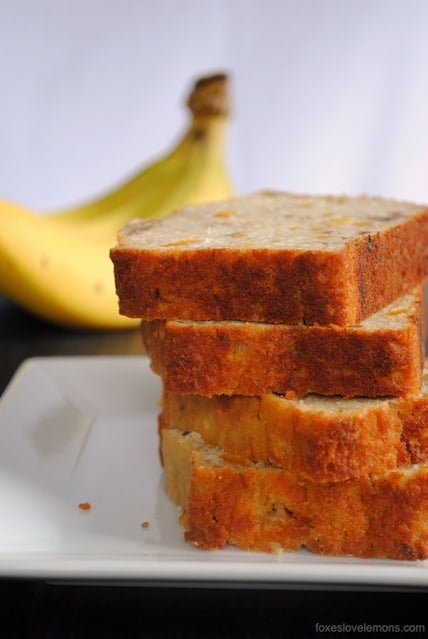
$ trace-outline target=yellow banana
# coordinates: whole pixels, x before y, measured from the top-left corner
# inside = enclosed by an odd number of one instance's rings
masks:
[[[114,284],[113,267],[109,257],[109,250],[116,242],[117,231],[131,218],[164,216],[187,204],[229,197],[233,192],[224,157],[225,136],[228,114],[227,78],[221,75],[202,79],[196,83],[188,101],[192,114],[192,120],[188,130],[176,146],[162,158],[143,169],[137,175],[106,195],[89,203],[64,211],[42,215],[5,200],[0,200],[0,290],[25,309],[39,317],[68,328],[117,329],[138,326],[138,321],[120,316]]]
[[[81,238],[80,234],[74,231],[61,229],[50,223],[48,219],[13,203],[0,201],[0,280],[2,292],[28,311],[42,318],[69,328],[109,329],[133,327],[136,322],[119,315],[113,280],[113,270],[108,255],[109,243],[96,243]]]

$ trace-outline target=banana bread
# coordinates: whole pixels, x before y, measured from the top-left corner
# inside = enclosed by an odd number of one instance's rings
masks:
[[[118,234],[118,245],[110,250],[121,314],[142,319],[232,320],[290,324],[350,325],[358,323],[422,282],[428,276],[428,207],[410,203],[371,197],[312,196],[265,191],[221,201],[186,207],[163,219],[146,221],[133,220]]]
[[[205,443],[199,434],[165,429],[162,433],[162,454],[164,462],[166,492],[172,501],[182,508],[181,522],[185,531],[185,540],[202,549],[218,549],[230,544],[245,550],[278,552],[305,547],[312,552],[337,556],[350,555],[362,557],[414,560],[428,558],[428,465],[411,466],[342,482],[324,483],[314,482],[273,466],[252,463]]]
[[[152,370],[161,376],[166,389],[182,394],[219,395],[239,395],[255,396],[271,392],[285,394],[290,391],[300,397],[310,393],[326,395],[359,396],[403,396],[420,391],[424,353],[422,288],[418,287],[412,294],[405,295],[356,326],[303,326],[246,322],[195,322],[179,320],[157,320],[141,322],[143,345],[151,360]]]
[[[259,397],[182,395],[165,391],[162,398],[162,410],[158,417],[160,430],[167,428],[198,432],[206,442],[220,447],[228,452],[250,460],[274,465],[317,481],[340,481],[372,473],[378,473],[400,466],[428,462],[428,359],[424,371],[424,382],[421,392],[408,399],[346,399],[309,395],[302,399],[290,399],[271,393]]]

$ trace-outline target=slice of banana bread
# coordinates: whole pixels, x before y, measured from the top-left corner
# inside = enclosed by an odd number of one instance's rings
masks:
[[[162,454],[164,462],[166,491],[170,498],[182,508],[181,522],[185,531],[185,539],[201,549],[218,549],[230,544],[246,550],[277,552],[305,547],[309,550],[321,554],[414,560],[428,558],[428,465],[420,465],[401,468],[377,475],[370,475],[342,482],[324,483],[314,482],[273,466],[252,463],[205,443],[199,434],[165,429],[162,433]]]
[[[309,395],[302,399],[290,399],[271,393],[259,397],[182,395],[166,391],[162,398],[162,410],[159,416],[159,429],[172,428],[199,433],[207,443],[221,447],[227,452],[252,461],[275,465],[316,481],[340,481],[373,473],[379,473],[400,466],[428,462],[428,359],[424,371],[424,381],[421,392],[405,399],[347,399]]]
[[[143,319],[239,320],[289,324],[356,324],[422,282],[428,276],[428,206],[371,197],[313,196],[264,191],[223,201],[187,207],[159,220],[132,220],[118,235],[118,245],[109,252],[113,262],[120,314]]]
[[[152,369],[162,377],[166,389],[183,394],[191,393],[210,396],[239,394],[253,396],[271,392],[285,394],[290,391],[298,397],[311,393],[347,396],[402,396],[420,391],[424,351],[424,328],[422,288],[418,286],[412,294],[405,295],[358,325],[347,327],[331,326],[303,326],[246,322],[199,322],[166,320],[142,321],[141,328],[144,347],[151,359]]]

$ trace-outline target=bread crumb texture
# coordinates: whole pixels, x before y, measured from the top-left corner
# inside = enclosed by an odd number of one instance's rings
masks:
[[[230,248],[257,247],[261,249],[284,248],[301,250],[337,250],[361,235],[370,245],[370,238],[383,229],[424,211],[425,206],[388,199],[369,197],[312,196],[270,191],[262,192],[234,198],[226,201],[189,206],[163,219],[146,221],[133,220],[119,233],[119,245],[137,248],[143,247],[166,248],[189,244],[203,249],[207,247]]]

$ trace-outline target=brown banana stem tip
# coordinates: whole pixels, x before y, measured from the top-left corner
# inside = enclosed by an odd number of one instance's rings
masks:
[[[213,75],[199,78],[195,83],[187,101],[187,105],[191,110],[194,115],[221,115],[228,116],[230,109],[230,99],[228,87],[228,75],[224,73],[220,73]]]

